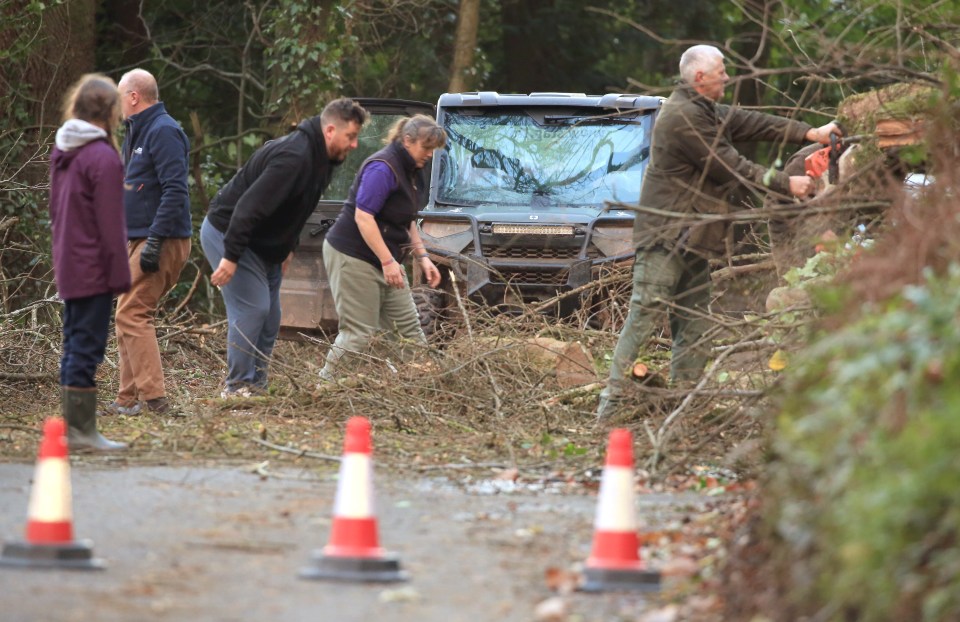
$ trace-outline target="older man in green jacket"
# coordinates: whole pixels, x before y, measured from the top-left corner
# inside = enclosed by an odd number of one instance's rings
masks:
[[[600,396],[598,418],[608,417],[617,411],[636,356],[651,334],[657,315],[668,309],[673,345],[670,377],[672,383],[691,383],[700,378],[707,357],[702,342],[709,325],[710,278],[708,260],[724,251],[728,222],[698,218],[702,214],[726,214],[737,208],[726,201],[732,191],[745,187],[801,198],[811,192],[812,180],[806,176],[791,176],[751,162],[738,153],[732,143],[767,141],[798,143],[806,141],[829,143],[830,133],[841,133],[835,122],[816,128],[802,122],[719,104],[728,80],[722,52],[713,46],[697,45],[686,50],[679,61],[682,83],[661,108],[653,134],[651,163],[644,178],[639,204],[646,209],[637,213],[634,228],[634,241],[637,248],[629,313],[615,348],[608,382]]]

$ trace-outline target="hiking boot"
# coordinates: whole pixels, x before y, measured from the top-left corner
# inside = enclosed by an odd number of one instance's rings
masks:
[[[171,408],[171,404],[168,398],[164,397],[159,397],[151,400],[146,400],[145,404],[148,411],[154,414],[165,414],[169,412]]]
[[[131,416],[139,415],[142,411],[142,405],[138,401],[129,406],[123,406],[116,401],[112,401],[104,410],[104,414]]]

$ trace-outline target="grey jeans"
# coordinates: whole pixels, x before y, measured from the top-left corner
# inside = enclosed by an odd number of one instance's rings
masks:
[[[618,406],[625,388],[630,381],[632,367],[641,349],[648,341],[657,321],[665,311],[668,315],[672,338],[671,383],[696,381],[702,373],[707,357],[701,341],[710,324],[706,317],[709,307],[711,288],[708,261],[704,258],[693,254],[656,248],[637,252],[633,273],[633,286],[628,314],[618,339],[613,355],[608,383],[601,393],[597,416],[601,418],[612,415]]]
[[[235,391],[246,386],[263,390],[267,385],[267,374],[269,361],[280,329],[281,315],[279,292],[282,279],[282,264],[265,261],[251,249],[246,249],[238,262],[236,271],[229,283],[221,288],[225,304],[228,322],[227,341],[227,361],[228,371],[225,384],[228,391]],[[215,271],[224,255],[224,234],[219,231],[205,218],[200,229],[200,239],[203,253]]]
[[[335,378],[337,365],[346,354],[363,352],[377,332],[384,331],[392,338],[411,341],[418,344],[426,344],[426,338],[420,325],[417,311],[410,288],[396,289],[387,285],[381,270],[364,261],[339,252],[325,241],[323,245],[323,258],[339,320],[337,337],[327,354],[325,366],[320,373],[321,378],[328,380]]]

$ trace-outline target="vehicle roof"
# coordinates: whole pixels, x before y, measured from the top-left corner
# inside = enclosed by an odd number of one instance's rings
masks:
[[[564,106],[654,110],[659,108],[664,99],[657,96],[612,93],[601,95],[588,95],[581,93],[538,92],[527,94],[502,94],[492,91],[481,92],[449,93],[442,94],[438,101],[438,108],[468,106],[474,107],[483,106]]]

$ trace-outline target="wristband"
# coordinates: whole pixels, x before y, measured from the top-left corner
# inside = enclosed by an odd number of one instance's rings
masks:
[[[429,256],[429,254],[428,253],[424,253],[416,256],[419,259],[428,258]]]
[[[392,256],[388,261],[384,262],[381,262],[382,266],[385,267],[395,262],[394,258]]]

